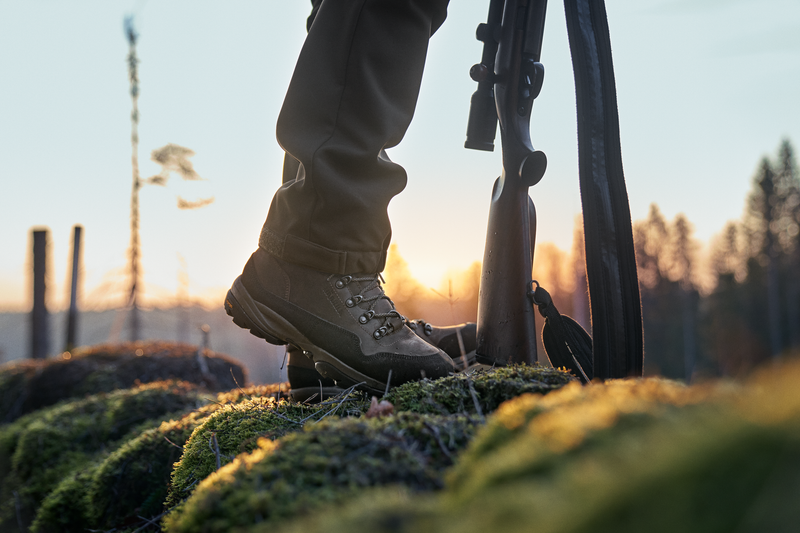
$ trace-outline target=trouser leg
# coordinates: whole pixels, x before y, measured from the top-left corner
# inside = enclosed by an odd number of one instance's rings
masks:
[[[394,146],[400,142],[413,116],[430,36],[445,18],[448,0],[324,0],[311,27],[297,63],[278,122],[278,140],[287,153],[300,162],[296,179],[285,182],[274,196],[259,245],[284,260],[332,273],[378,272],[383,269],[391,233],[387,212],[388,202],[405,187],[406,175],[402,168],[381,155],[383,149]]]

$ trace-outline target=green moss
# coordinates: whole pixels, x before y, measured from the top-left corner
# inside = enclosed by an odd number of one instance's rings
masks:
[[[128,527],[135,529],[147,524],[146,519],[157,519],[164,511],[163,503],[167,493],[173,465],[182,452],[182,448],[193,430],[215,411],[226,405],[255,397],[273,396],[280,393],[278,384],[238,389],[218,394],[215,400],[176,420],[161,423],[159,427],[151,428],[128,441],[76,477],[70,476],[62,480],[58,487],[47,496],[39,509],[30,531],[39,532],[54,531],[119,530]]]
[[[24,431],[36,418],[37,414],[30,414],[18,419],[10,424],[0,425],[0,496],[4,493],[6,481],[10,476],[12,468],[12,458],[20,436]]]
[[[367,493],[342,507],[329,507],[317,514],[276,529],[283,533],[343,532],[365,529],[375,533],[475,533],[489,531],[559,533],[664,532],[793,531],[800,517],[796,499],[800,489],[800,392],[795,384],[800,380],[800,364],[779,373],[759,378],[742,389],[725,386],[686,387],[661,380],[621,381],[587,387],[571,386],[546,396],[530,395],[505,403],[490,419],[447,478],[447,488],[437,495],[422,498],[404,492]]]
[[[561,387],[576,379],[568,373],[538,365],[529,366],[523,364],[461,373],[435,380],[427,379],[402,385],[391,390],[386,399],[393,403],[396,410],[435,414],[458,413],[476,413],[475,402],[470,391],[470,383],[484,415],[494,410],[503,402],[525,393],[540,393],[545,394]]]
[[[24,413],[28,395],[27,383],[35,374],[40,364],[31,360],[23,360],[0,366],[0,423],[7,423],[15,420]]]
[[[319,404],[309,405],[267,397],[250,398],[235,404],[229,404],[216,411],[195,430],[184,448],[184,452],[173,473],[171,490],[166,502],[168,507],[172,507],[190,495],[198,482],[204,479],[218,468],[217,461],[223,466],[231,462],[238,454],[255,450],[260,437],[275,439],[302,429],[305,424],[329,416],[360,415],[368,404],[362,395],[355,393],[345,398],[338,398]]]
[[[257,523],[270,524],[285,518],[317,509],[326,502],[340,501],[367,487],[392,484],[401,484],[415,491],[436,489],[442,487],[442,472],[471,438],[477,421],[461,415],[440,416],[403,413],[381,419],[354,418],[328,421],[306,427],[304,431],[285,436],[278,441],[260,440],[258,449],[252,453],[243,455],[202,482],[196,491],[178,511],[168,516],[164,528],[170,532],[202,531],[207,532],[250,531],[250,527]]]
[[[354,532],[387,533],[411,533],[436,532],[442,513],[440,499],[434,494],[427,493],[421,494],[413,492],[402,486],[388,486],[368,489],[364,490],[350,498],[334,504],[327,504],[308,516],[283,522],[278,524],[257,524],[246,530],[249,533],[350,533]],[[503,530],[491,528],[481,533],[500,532]],[[535,531],[532,526],[530,531]]]
[[[120,443],[141,431],[143,425],[151,425],[165,415],[194,408],[203,402],[192,385],[178,382],[161,382],[145,385],[137,388],[92,396],[81,400],[65,403],[34,413],[20,420],[13,435],[6,439],[6,450],[11,453],[9,473],[3,484],[0,505],[0,526],[7,527],[20,521],[29,524],[41,502],[65,477],[90,464],[97,455],[111,451]]]
[[[47,495],[38,510],[30,527],[30,531],[40,533],[48,532],[59,533],[86,531],[88,505],[85,496],[92,476],[96,470],[96,465],[92,464],[73,472],[61,480],[54,490]]]
[[[209,373],[203,373],[197,359],[197,347],[192,345],[159,341],[111,344],[78,349],[65,356],[44,360],[17,362],[0,367],[0,422],[10,422],[22,415],[70,399],[77,399],[89,395],[133,387],[138,384],[170,379],[188,381],[212,391],[228,390],[245,384],[246,376],[244,367],[238,362],[222,354],[211,354],[204,357]]]

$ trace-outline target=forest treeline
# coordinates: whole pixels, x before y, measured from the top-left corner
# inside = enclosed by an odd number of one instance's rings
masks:
[[[740,376],[762,363],[800,349],[800,178],[791,141],[782,141],[775,156],[762,158],[757,168],[741,219],[729,222],[701,254],[703,247],[693,236],[692,223],[681,213],[670,221],[665,218],[655,203],[651,205],[647,219],[634,222],[634,235],[639,273],[645,340],[645,374],[687,379],[717,376]],[[386,270],[387,289],[400,311],[410,318],[423,318],[435,324],[457,323],[476,319],[480,269],[479,262],[451,276],[446,286],[435,291],[416,281],[395,246],[391,251]],[[590,332],[581,225],[577,221],[573,249],[568,253],[547,242],[536,247],[533,277],[549,290],[561,312],[573,317]]]

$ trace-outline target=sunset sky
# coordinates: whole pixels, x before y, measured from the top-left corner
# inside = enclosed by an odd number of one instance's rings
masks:
[[[175,176],[166,187],[146,186],[140,194],[145,297],[165,299],[176,292],[183,263],[193,297],[220,298],[253,250],[272,195],[280,182],[282,152],[275,139],[275,123],[304,33],[310,3],[302,0],[161,0],[137,1],[0,0],[0,309],[25,310],[29,304],[30,229],[41,226],[51,228],[50,305],[64,306],[72,225],[84,225],[83,304],[123,302],[129,238],[130,160],[130,113],[123,18],[131,13],[140,34],[140,166],[144,179],[160,171],[149,159],[151,151],[172,142],[195,150],[194,167],[206,181],[184,182]],[[709,240],[729,220],[739,218],[760,157],[773,155],[782,137],[800,146],[800,3],[795,0],[607,0],[616,74],[625,172],[634,220],[646,217],[649,204],[656,201],[667,218],[685,212],[701,240]],[[390,206],[396,244],[416,277],[435,288],[450,269],[463,269],[482,257],[491,184],[500,171],[500,155],[463,149],[469,99],[476,86],[468,77],[469,67],[480,59],[481,45],[473,39],[476,25],[485,20],[489,0],[452,0],[448,20],[432,40],[415,119],[402,144],[389,152],[409,172],[409,186]],[[542,182],[530,190],[538,211],[538,239],[570,249],[575,215],[580,212],[574,88],[562,3],[550,2],[542,58],[547,73],[533,112],[533,145],[547,154],[550,166]],[[214,196],[214,204],[191,212],[177,209],[176,196],[191,200]]]

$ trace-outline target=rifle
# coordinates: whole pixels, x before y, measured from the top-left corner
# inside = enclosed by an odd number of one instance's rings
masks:
[[[479,25],[475,37],[484,43],[481,62],[470,69],[470,76],[479,86],[472,96],[465,148],[493,151],[498,121],[501,132],[503,170],[493,185],[478,306],[477,358],[482,364],[535,363],[537,359],[534,305],[545,318],[543,338],[547,354],[554,366],[565,366],[583,381],[641,375],[643,355],[642,321],[629,208],[622,170],[614,77],[606,15],[603,0],[564,0],[576,84],[579,142],[579,164],[593,339],[571,318],[559,314],[548,294],[531,279],[537,215],[527,189],[541,181],[548,163],[544,153],[533,148],[530,137],[530,122],[533,104],[543,85],[544,68],[540,60],[547,0],[491,0],[487,22]]]

